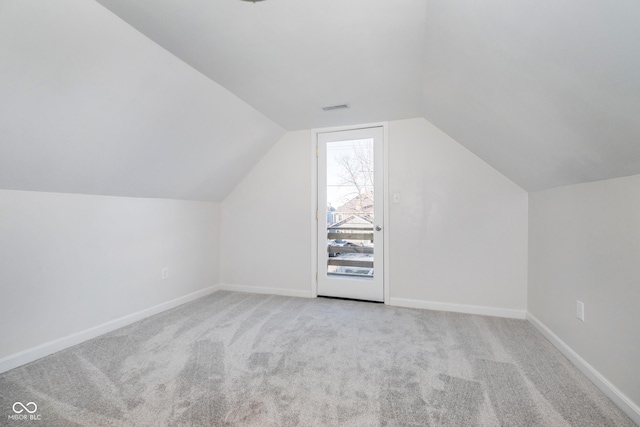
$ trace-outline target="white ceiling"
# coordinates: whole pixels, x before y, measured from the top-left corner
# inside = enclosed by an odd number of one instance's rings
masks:
[[[484,1],[447,0],[429,1],[425,49],[426,59],[422,82],[425,103],[424,116],[505,175],[529,191],[640,173],[640,3],[636,0],[554,0]]]
[[[105,195],[220,201],[228,194],[285,131],[279,126],[223,88],[151,41],[96,3],[83,0],[25,1],[0,0],[0,188],[9,189]]]
[[[238,0],[98,0],[143,33],[287,129],[310,128],[424,116],[526,190],[533,191],[563,185],[640,173],[640,3],[636,0],[542,0],[495,0],[478,2],[471,0],[270,0],[253,4]],[[349,103],[352,110],[324,113],[321,106]]]
[[[423,0],[374,1],[370,0],[270,0],[254,3],[238,0],[97,0],[138,30],[287,129],[292,130],[421,116],[422,95],[420,89],[422,80],[426,6]],[[322,106],[350,103],[351,111],[322,112]]]
[[[640,173],[640,7],[638,0],[490,1],[452,0],[270,0],[254,3],[237,0],[97,0],[109,10],[87,0],[21,1],[0,0],[0,57],[9,59],[0,63],[0,188],[208,200],[221,200],[286,130],[303,129],[418,117],[425,117],[526,190],[533,191],[563,185]],[[349,102],[350,110],[323,112],[320,107]]]

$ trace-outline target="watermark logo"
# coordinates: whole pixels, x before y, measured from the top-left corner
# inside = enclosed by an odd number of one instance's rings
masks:
[[[41,420],[41,415],[36,413],[38,409],[36,402],[29,402],[25,404],[21,402],[15,402],[12,406],[13,414],[8,416],[8,420],[30,420],[32,421],[37,420]]]
[[[24,411],[29,412],[27,413],[32,414],[37,411],[37,407],[36,403],[32,402],[28,402],[25,406],[23,403],[19,402],[15,402],[12,408],[15,413],[18,414],[22,413]]]

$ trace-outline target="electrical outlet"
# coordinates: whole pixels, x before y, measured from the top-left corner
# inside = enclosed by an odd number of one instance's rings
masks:
[[[168,268],[163,268],[161,271],[161,276],[162,280],[164,280],[168,279]]]
[[[583,302],[578,300],[577,303],[577,308],[576,315],[578,319],[584,322],[585,319],[584,314],[584,310],[585,310]]]

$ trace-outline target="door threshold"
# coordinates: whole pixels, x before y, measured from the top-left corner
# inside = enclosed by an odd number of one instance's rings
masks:
[[[352,298],[341,297],[329,296],[319,295],[316,297],[320,298],[350,301],[361,302],[379,304],[384,304],[384,302],[382,301],[377,301],[360,299]]]

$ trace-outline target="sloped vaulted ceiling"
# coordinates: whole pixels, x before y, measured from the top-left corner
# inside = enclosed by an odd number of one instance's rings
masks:
[[[91,1],[0,0],[0,54],[11,60],[0,67],[1,149],[11,155],[0,157],[0,187],[83,192],[220,200],[284,131],[424,116],[526,190],[533,191],[562,185],[640,173],[640,3],[634,0],[509,1],[433,0],[271,0],[255,3],[237,0],[98,0],[106,9]],[[320,107],[348,102],[350,110],[323,112]]]
[[[558,186],[640,173],[640,24],[640,1],[630,0],[501,1],[429,0],[424,51],[427,58],[423,72],[424,115],[454,138],[527,190],[539,190]]]
[[[98,0],[129,23],[287,129],[295,129],[423,116],[524,188],[531,191],[580,182],[640,173],[640,24],[640,3],[635,0],[566,0],[481,1],[465,0],[270,0],[254,4],[238,0],[205,1],[201,0]],[[319,107],[348,102],[352,109],[324,114]]]
[[[0,188],[88,194],[218,201],[223,199],[284,132],[282,128],[219,85],[154,43],[97,3],[84,0],[0,0]]]

